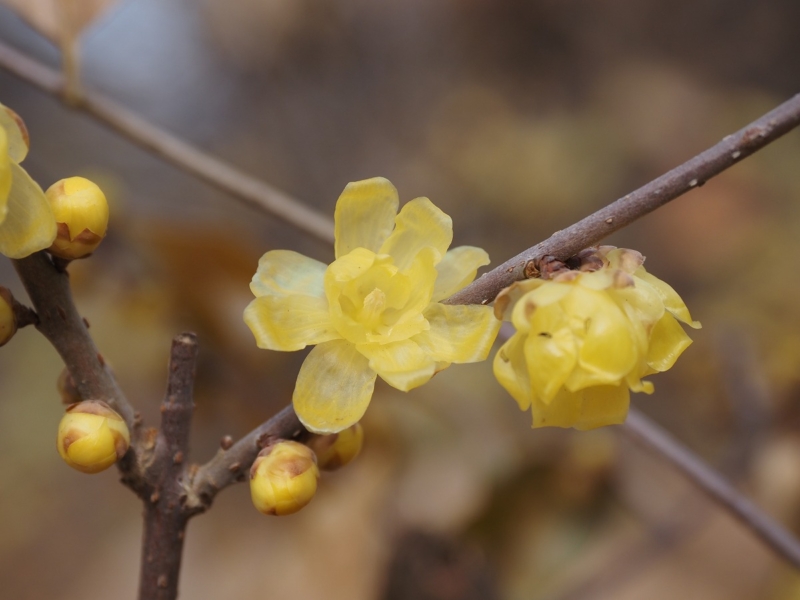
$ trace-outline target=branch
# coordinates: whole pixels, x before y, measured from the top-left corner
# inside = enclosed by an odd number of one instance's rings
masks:
[[[78,313],[73,301],[67,272],[57,269],[45,252],[39,252],[25,258],[12,261],[38,315],[37,329],[47,338],[62,358],[70,373],[82,398],[104,400],[121,415],[132,432],[138,428],[134,410],[123,394],[89,334],[86,324]]]
[[[800,124],[800,93],[768,113],[678,167],[561,231],[556,232],[548,239],[526,250],[485,274],[471,284],[444,301],[447,304],[485,304],[492,301],[501,290],[515,282],[536,275],[540,260],[547,255],[563,261],[573,256],[583,249],[596,244],[612,233],[621,229],[672,200],[702,185],[710,179],[779,138]]]
[[[291,405],[289,405],[228,448],[223,447],[212,460],[198,468],[191,484],[191,491],[185,506],[191,514],[202,512],[209,508],[216,494],[226,487],[245,478],[258,453],[267,442],[273,439],[295,439],[306,434],[306,431],[300,422]]]
[[[149,123],[134,113],[99,93],[83,89],[80,96],[65,100],[65,82],[61,73],[33,59],[5,44],[0,43],[0,66],[14,75],[46,92],[61,98],[68,107],[85,112],[137,145],[190,174],[229,194],[248,205],[267,212],[324,241],[333,243],[333,223],[329,218],[299,202],[285,193],[204,152]]]
[[[189,445],[189,434],[193,409],[193,386],[198,348],[195,334],[186,333],[176,337],[172,342],[167,391],[161,406],[161,427],[157,437],[152,463],[148,467],[146,473],[149,497],[144,499],[145,507],[139,595],[139,600],[171,600],[176,598],[183,544],[188,516],[183,507],[187,496],[184,483]]]
[[[713,500],[724,508],[776,553],[796,568],[800,569],[800,541],[746,497],[739,492],[718,473],[640,412],[632,408],[622,429],[631,439],[670,463]]]

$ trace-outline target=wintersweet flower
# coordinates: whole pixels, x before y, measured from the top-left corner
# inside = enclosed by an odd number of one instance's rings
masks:
[[[371,399],[377,374],[392,387],[406,391],[421,385],[450,364],[484,361],[500,327],[489,306],[449,306],[439,302],[474,280],[478,267],[489,263],[487,252],[467,245],[447,251],[452,239],[452,220],[425,197],[409,201],[398,214],[398,193],[387,179],[375,178],[348,184],[338,200],[335,212],[335,261],[328,265],[288,250],[269,251],[262,257],[250,287],[256,297],[243,314],[260,348],[294,351],[316,343],[301,367],[293,395],[294,408],[306,428],[317,433],[337,433],[360,420]]]
[[[23,121],[14,111],[0,104],[0,253],[12,258],[22,258],[50,246],[56,235],[56,223],[48,202],[42,190],[19,164],[26,156],[29,145],[29,136]]]
[[[533,279],[514,284],[499,295],[495,303],[495,316],[512,321],[517,331],[498,351],[494,360],[494,374],[523,410],[532,409],[533,427],[553,426],[587,429],[624,422],[628,411],[630,391],[652,393],[653,385],[641,377],[670,369],[691,341],[678,321],[697,329],[701,325],[692,319],[683,301],[670,286],[647,272],[642,265],[644,257],[636,251],[604,246],[585,256],[589,258],[582,268],[595,271],[563,270],[549,280]]]

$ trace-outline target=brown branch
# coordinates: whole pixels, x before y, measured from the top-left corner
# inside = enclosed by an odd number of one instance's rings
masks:
[[[619,230],[670,201],[702,185],[707,181],[800,125],[800,93],[768,113],[678,167],[572,225],[555,233],[548,239],[526,250],[490,271],[446,300],[446,304],[485,304],[492,301],[502,289],[517,281],[535,275],[540,260],[547,255],[563,261],[573,256],[583,249],[598,243],[612,233]]]
[[[723,507],[777,554],[796,568],[800,569],[800,541],[780,524],[765,513],[755,504],[737,490],[722,476],[672,437],[668,433],[635,409],[631,409],[622,430],[633,440],[670,463],[719,505]]]
[[[83,399],[103,400],[121,415],[132,432],[138,428],[133,408],[127,401],[89,334],[86,324],[78,313],[73,301],[67,272],[56,269],[46,252],[38,252],[28,257],[12,261],[38,315],[37,329],[47,338],[60,355],[71,374],[80,395]]]
[[[62,98],[67,106],[87,113],[123,136],[130,141],[192,175],[229,194],[248,205],[267,212],[324,241],[333,243],[333,224],[330,218],[304,205],[280,190],[208,154],[149,123],[134,113],[99,93],[82,89],[80,97],[72,97],[66,102],[64,78],[61,73],[33,59],[5,44],[0,43],[0,66],[12,74],[44,91]]]
[[[186,333],[176,337],[172,342],[167,391],[161,406],[161,427],[156,439],[152,462],[147,468],[146,474],[149,497],[144,498],[144,535],[142,547],[139,600],[172,600],[176,598],[183,546],[188,515],[183,507],[187,496],[185,489],[186,468],[189,446],[189,434],[193,409],[193,386],[198,348],[195,334]]]
[[[197,469],[191,485],[191,490],[186,503],[187,510],[193,515],[208,509],[217,493],[226,487],[238,481],[243,481],[261,448],[271,439],[296,439],[305,435],[306,431],[295,414],[293,407],[289,405],[228,448],[221,448],[213,459]]]

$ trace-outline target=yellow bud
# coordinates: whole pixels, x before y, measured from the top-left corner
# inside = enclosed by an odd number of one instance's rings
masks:
[[[109,216],[109,208],[104,194],[96,184],[82,177],[71,177],[57,182],[50,187],[45,194],[49,201],[58,226],[57,236],[49,250],[55,256],[65,259],[76,259],[88,256],[97,248],[106,233]]]
[[[336,434],[331,435],[315,436],[310,440],[309,445],[317,456],[319,467],[324,470],[335,470],[351,462],[360,452],[363,445],[363,427],[357,423]]]
[[[319,474],[315,455],[310,448],[297,442],[282,440],[267,446],[259,454],[250,470],[250,486],[252,502],[261,513],[273,515],[284,515],[297,512],[311,501],[316,491]]]
[[[0,287],[0,346],[6,344],[13,336],[17,330],[13,307],[13,299],[10,293],[6,288]]]
[[[67,464],[77,470],[87,473],[96,473],[104,470],[112,465],[127,452],[130,444],[129,431],[123,419],[103,401],[90,400],[71,405],[59,424],[57,446],[60,455]]]

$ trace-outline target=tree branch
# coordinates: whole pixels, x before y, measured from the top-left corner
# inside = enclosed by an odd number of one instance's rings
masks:
[[[5,44],[0,43],[0,66],[12,74],[44,91],[62,98],[68,107],[85,112],[137,145],[192,175],[229,194],[248,205],[267,212],[324,241],[333,243],[333,224],[330,218],[304,205],[280,190],[206,153],[149,123],[134,113],[99,93],[83,89],[80,96],[65,100],[65,82],[61,73],[33,59]]]
[[[611,234],[687,192],[701,186],[707,181],[800,125],[800,93],[732,135],[727,136],[717,144],[667,173],[572,225],[555,233],[548,239],[526,250],[490,271],[446,300],[445,304],[485,304],[492,301],[501,290],[515,282],[535,275],[539,267],[538,263],[544,256],[552,256],[563,261],[573,256],[583,249],[596,244]]]
[[[176,598],[186,525],[189,516],[183,507],[187,497],[185,486],[186,462],[189,449],[189,436],[193,407],[193,386],[198,345],[194,334],[184,333],[173,340],[170,360],[167,392],[161,406],[161,427],[156,439],[152,462],[146,469],[149,497],[144,499],[145,507],[140,579],[139,600],[171,600]]]
[[[631,439],[673,465],[685,476],[719,505],[723,507],[776,553],[796,568],[800,569],[800,541],[780,524],[765,513],[755,504],[739,492],[721,475],[705,463],[696,455],[683,446],[664,430],[638,411],[632,408],[622,429]]]
[[[306,435],[306,431],[300,422],[291,405],[289,405],[227,449],[222,447],[215,457],[204,465],[198,468],[191,484],[191,491],[186,503],[186,508],[192,515],[207,510],[218,492],[237,481],[243,481],[258,453],[267,442],[273,439],[295,439]]]

